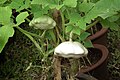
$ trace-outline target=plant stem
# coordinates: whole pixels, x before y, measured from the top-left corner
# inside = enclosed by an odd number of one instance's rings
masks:
[[[41,36],[41,38],[44,38],[45,34],[47,30],[44,30]]]
[[[26,33],[26,31],[21,28],[17,26],[14,27],[16,28],[21,32],[27,36],[35,45],[39,51],[43,54],[43,52],[41,48],[37,42],[36,43],[36,39],[35,41],[34,39],[30,34]]]
[[[15,26],[14,27],[18,28],[22,31],[30,35],[41,39],[41,36],[38,35],[27,31],[19,27]]]
[[[65,24],[64,26],[65,23],[64,16],[62,12],[60,10],[60,14],[62,19],[62,25],[63,37],[64,39],[65,29]]]
[[[87,26],[86,30],[90,29],[90,28],[99,22],[99,20],[94,21],[92,24],[91,24]]]
[[[54,71],[55,75],[54,80],[62,80],[61,77],[61,59],[59,57],[55,57],[54,66]]]
[[[57,34],[61,41],[64,42],[65,40],[64,39],[60,34],[57,27],[55,27]]]
[[[73,31],[71,31],[70,34],[69,41],[73,42],[72,41]]]

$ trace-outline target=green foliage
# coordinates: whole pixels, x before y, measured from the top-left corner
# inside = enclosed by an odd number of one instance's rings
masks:
[[[65,5],[69,7],[76,7],[77,3],[77,0],[70,0],[72,1],[68,0],[64,0],[63,3]]]
[[[10,16],[11,18],[12,10],[7,6],[5,7],[0,7],[0,24],[4,25],[12,23],[11,22]]]
[[[12,37],[14,33],[14,29],[13,29],[12,25],[7,25],[0,27],[0,36],[1,34],[0,39],[0,54],[2,50],[7,42],[10,36],[11,37]]]
[[[92,24],[93,20],[95,20],[99,18],[100,23],[105,27],[109,28],[113,30],[118,30],[118,24],[117,24],[120,16],[118,16],[120,9],[119,5],[120,1],[118,0],[80,0],[31,0],[11,0],[13,1],[2,0],[0,3],[3,7],[0,7],[0,23],[2,26],[7,26],[12,24],[12,28],[15,27],[17,27],[24,22],[25,22],[25,18],[28,21],[32,21],[27,18],[30,14],[30,17],[33,17],[34,19],[44,15],[47,15],[53,18],[57,18],[57,15],[62,17],[61,21],[62,20],[61,26],[57,25],[57,27],[60,27],[56,33],[57,33],[58,37],[55,35],[55,32],[50,32],[50,37],[54,38],[53,40],[56,44],[61,40],[64,41],[66,39],[65,36],[72,31],[73,31],[74,34],[82,37],[81,34],[89,29],[87,26],[91,27],[94,25],[90,26]],[[37,36],[38,38],[38,35],[22,30],[19,28],[20,31],[26,35],[28,35],[28,33],[31,37],[33,36]],[[4,47],[9,37],[13,37],[11,36],[7,36],[6,40],[3,42],[5,42],[3,47]],[[17,17],[14,17],[14,12],[18,12],[18,13]],[[2,37],[2,34],[0,34],[0,37]],[[60,22],[55,20],[57,23]],[[11,11],[14,9],[16,11]],[[58,11],[60,13],[57,13],[57,9]],[[43,36],[42,34],[41,32],[41,36]],[[55,38],[56,36],[58,38]],[[55,13],[54,15],[52,14]],[[59,39],[60,39],[60,40],[56,40]],[[57,42],[54,41],[59,41]],[[55,12],[56,10],[56,14]],[[86,36],[85,38],[87,38]],[[32,15],[34,16],[31,16]],[[15,20],[17,21],[14,21]],[[45,33],[44,34],[45,36]],[[63,34],[60,34],[61,33]],[[1,50],[2,52],[2,49]]]
[[[20,11],[24,9],[26,9],[30,7],[30,0],[24,0],[26,1],[22,0],[17,1],[19,0],[12,0],[11,4],[9,5],[11,8],[17,10],[15,11]]]
[[[2,4],[6,2],[8,0],[0,0],[0,4]]]
[[[23,12],[21,13],[16,17],[17,25],[17,26],[26,21],[24,19],[29,15],[28,12]]]
[[[85,1],[79,5],[78,4],[79,10],[79,11],[84,12],[86,14],[90,11],[95,4],[91,2],[87,2],[87,0],[83,0]]]
[[[83,32],[80,36],[81,37],[79,37],[81,41],[87,40],[85,39],[91,34],[87,32]]]

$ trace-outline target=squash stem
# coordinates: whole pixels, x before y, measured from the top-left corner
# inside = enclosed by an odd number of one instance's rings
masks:
[[[17,26],[16,27],[17,29],[28,37],[35,45],[39,51],[43,54],[43,52],[40,46],[39,45],[36,41],[35,39],[34,41],[34,38],[24,30],[21,28]]]

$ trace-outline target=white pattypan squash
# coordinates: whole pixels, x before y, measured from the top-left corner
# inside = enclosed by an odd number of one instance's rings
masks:
[[[35,29],[51,29],[55,27],[56,25],[56,23],[51,17],[47,16],[41,16],[41,17],[34,19],[29,23],[29,26],[34,26]]]
[[[67,41],[65,42],[64,42],[60,44],[55,48],[54,53],[55,55],[60,56],[66,58],[71,58],[69,57],[74,58],[79,58],[87,55],[88,53],[88,51],[81,43],[77,42]]]

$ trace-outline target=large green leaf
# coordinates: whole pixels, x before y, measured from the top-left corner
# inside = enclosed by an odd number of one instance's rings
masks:
[[[9,5],[12,9],[16,9],[18,11],[29,8],[30,6],[30,0],[12,0],[11,4]]]
[[[85,22],[90,23],[90,21],[94,19],[99,16],[103,18],[104,19],[105,19],[111,16],[116,14],[116,13],[113,8],[113,6],[112,8],[113,2],[115,0],[101,0],[99,1],[95,4],[95,6],[87,13],[89,14],[86,14],[85,18]]]
[[[9,5],[12,9],[16,9],[17,11],[23,4],[24,6],[23,1],[25,0],[12,0],[11,4]]]
[[[120,17],[120,15],[114,15],[112,16],[107,18],[107,20],[109,20],[111,22],[117,21]]]
[[[12,11],[8,6],[6,7],[0,7],[0,23],[4,25],[9,24],[10,23],[10,19],[12,12]]]
[[[111,7],[112,5],[113,10],[118,11],[120,11],[120,0],[111,0],[113,1]]]
[[[103,17],[101,18],[105,19],[118,13],[111,10],[110,11],[109,9],[105,11],[100,13],[98,16]]]
[[[10,37],[12,37],[14,33],[14,29],[13,29],[12,25],[7,25],[0,27],[0,36],[1,34],[0,39],[0,54],[3,49],[9,38]]]
[[[63,5],[64,4],[59,5],[59,0],[58,1],[48,0],[34,0],[30,3],[33,4],[37,4],[42,5],[43,8],[47,6],[49,6],[50,9],[54,9],[55,8],[59,10]]]
[[[77,0],[64,0],[63,3],[65,5],[69,7],[76,7],[77,5]]]
[[[23,12],[21,13],[16,17],[17,25],[19,25],[24,22],[26,21],[24,19],[29,15],[28,12]]]
[[[89,2],[89,3],[86,1],[85,1],[77,6],[79,6],[79,11],[87,13],[89,10],[90,12],[90,10],[94,5],[94,3]]]
[[[34,16],[34,18],[37,18],[43,15],[43,14],[47,14],[49,9],[49,7],[47,6],[43,8],[42,9],[39,5],[35,4],[32,4],[31,9],[33,10],[31,10]]]

